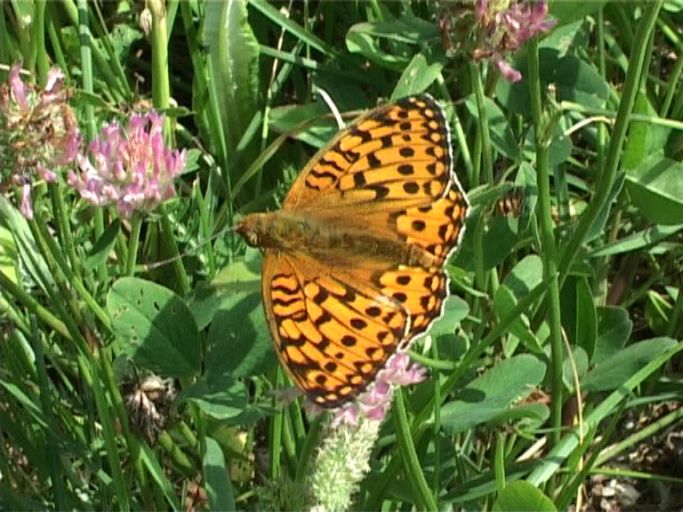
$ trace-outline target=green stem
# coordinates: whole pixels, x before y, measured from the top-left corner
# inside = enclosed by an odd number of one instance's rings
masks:
[[[104,381],[99,371],[99,366],[91,361],[80,361],[81,370],[89,375],[92,382],[92,390],[98,414],[101,421],[103,445],[104,452],[110,467],[113,493],[117,496],[117,509],[124,511],[130,510],[130,505],[127,481],[123,473],[123,467],[115,424],[111,415],[112,411],[104,389]]]
[[[130,233],[128,250],[125,273],[126,276],[133,276],[137,260],[142,222],[143,221],[142,214],[137,211],[133,213],[131,221],[131,233]]]
[[[322,416],[318,416],[313,422],[309,429],[300,452],[299,461],[296,468],[295,481],[302,483],[305,477],[308,473],[307,469],[320,442],[323,422],[322,421]]]
[[[152,54],[152,77],[153,101],[156,108],[163,109],[169,107],[170,95],[168,56],[168,30],[166,22],[166,15],[165,4],[160,0],[152,0],[148,3],[153,19],[151,38]],[[190,291],[190,283],[182,261],[168,216],[162,210],[162,235],[171,254],[174,259],[174,265],[178,279],[179,290],[183,296]],[[169,121],[167,118],[167,135]]]
[[[11,60],[9,50],[11,46],[10,37],[10,30],[8,29],[5,17],[1,12],[0,15],[0,62],[10,62]]]
[[[77,16],[80,44],[80,50],[82,77],[82,87],[85,93],[94,94],[94,82],[92,62],[92,51],[88,12],[87,0],[77,0]],[[89,102],[85,102],[83,106],[85,115],[86,131],[88,139],[94,138],[96,131],[94,116],[94,105]]]
[[[31,335],[28,323],[21,317],[13,306],[5,300],[0,292],[0,317],[8,323],[14,326],[22,332],[27,337]]]
[[[29,223],[29,227],[52,281],[57,286],[51,290],[52,299],[59,301],[59,308],[63,308],[62,315],[71,332],[78,329],[84,322],[83,315],[78,303],[75,299],[69,280],[70,272],[61,252],[55,249],[56,243],[49,233],[47,226],[42,216],[38,215]],[[49,287],[50,279],[46,277],[44,283]]]
[[[35,363],[37,380],[40,391],[39,396],[42,413],[48,425],[45,429],[45,446],[48,452],[52,450],[57,450],[60,442],[56,433],[57,429],[53,428],[56,424],[54,407],[57,402],[54,398],[47,373],[45,357],[43,351],[43,344],[36,320],[31,317],[32,347],[35,353]],[[68,507],[68,501],[65,486],[65,476],[58,458],[54,457],[47,457],[47,464],[48,472],[53,483],[52,495],[57,509],[63,509]]]
[[[477,174],[477,181],[474,185],[478,185],[482,183],[493,184],[493,159],[489,128],[485,106],[485,95],[479,65],[471,64],[469,68],[471,81],[475,93],[478,115],[479,136],[481,159],[478,166],[480,170]],[[485,215],[480,215],[476,223],[474,233],[474,260],[476,284],[478,289],[487,292],[487,275],[484,270],[483,241],[485,226]]]
[[[560,263],[560,277],[562,283],[565,279],[590,229],[600,213],[603,206],[608,197],[616,177],[623,146],[635,100],[638,93],[644,63],[647,57],[648,41],[655,26],[658,14],[663,2],[662,0],[657,0],[643,5],[644,12],[635,35],[635,43],[630,58],[616,120],[608,148],[605,167],[596,186],[594,195],[588,203],[586,209],[570,239],[563,248]]]
[[[667,335],[673,338],[677,338],[677,334],[680,329],[680,324],[683,313],[683,292],[681,292],[683,287],[679,286],[678,290],[679,290],[673,310],[670,315],[667,327]],[[679,279],[679,283],[681,282]]]
[[[423,509],[433,511],[438,510],[438,506],[435,498],[430,489],[420,465],[408,422],[407,413],[402,391],[400,388],[395,392],[394,420],[400,452],[407,478],[417,493],[417,495]]]
[[[179,252],[178,247],[173,232],[173,228],[168,214],[164,212],[164,204],[161,207],[161,227],[162,235],[166,248],[169,252],[173,263],[178,281],[178,290],[182,296],[189,294],[190,286],[190,282],[183,263],[182,257]]]
[[[505,437],[502,432],[496,433],[495,458],[494,468],[495,470],[496,488],[499,493],[503,491],[506,485],[505,472]]]
[[[633,389],[679,353],[683,348],[683,341],[660,354],[630,377],[617,389],[602,399],[596,406],[584,419],[584,423],[572,429],[564,435],[561,442],[557,445],[542,459],[538,461],[526,480],[533,485],[540,486],[555,474],[559,469],[564,461],[579,445],[580,440],[579,429],[589,430],[596,428],[608,416],[614,414],[620,402],[630,396]]]
[[[562,373],[563,353],[561,320],[560,315],[560,289],[553,221],[551,213],[548,143],[546,136],[547,127],[543,123],[537,39],[532,39],[529,48],[529,81],[536,150],[537,178],[539,199],[538,204],[539,231],[541,236],[544,279],[549,283],[550,319],[551,365],[552,399],[550,424],[552,445],[556,444],[561,439],[562,413],[562,394],[563,390]]]
[[[182,473],[188,477],[195,475],[196,468],[196,464],[193,463],[174,440],[172,436],[166,431],[161,431],[157,440],[159,444],[169,455],[172,459],[174,463]]]
[[[600,453],[592,467],[596,467],[604,464],[624,451],[633,447],[642,441],[652,437],[657,433],[663,430],[670,425],[677,422],[683,418],[683,408],[679,408],[645,427],[640,429],[632,435],[624,439]]]
[[[472,84],[474,89],[477,106],[478,122],[482,144],[482,155],[483,181],[490,185],[493,185],[493,167],[492,146],[490,138],[490,134],[485,106],[485,96],[479,68],[475,63],[470,66],[470,73]]]
[[[195,434],[188,424],[184,421],[179,421],[177,425],[177,430],[181,436],[188,446],[192,448],[194,454],[198,455],[199,446],[199,442]]]
[[[2,272],[0,272],[0,288],[4,289],[7,293],[15,298],[36,315],[36,317],[65,338],[71,340],[71,336],[65,324],[57,318],[22,289],[12,281]]]
[[[46,257],[46,261],[53,272],[55,281],[60,283],[66,280],[75,289],[91,310],[108,330],[111,330],[111,323],[108,315],[92,296],[78,276],[74,275],[71,269],[68,265],[55,241],[49,234],[48,229],[42,218],[38,217],[34,220],[36,228],[34,237],[41,246]],[[75,301],[72,301],[69,297],[69,293],[67,290],[64,294],[70,304],[75,315],[80,315],[80,309]]]
[[[111,400],[113,407],[113,412],[118,418],[119,423],[128,448],[128,454],[138,480],[140,487],[144,489],[147,483],[147,478],[144,470],[141,456],[140,443],[136,437],[131,431],[128,419],[128,415],[114,372],[111,362],[113,356],[105,350],[102,350],[97,353],[96,361],[101,365],[101,376],[103,380],[103,384]],[[145,496],[146,502],[150,506],[149,496]]]
[[[484,251],[483,246],[484,242],[485,220],[484,215],[480,213],[474,222],[473,239],[474,265],[475,275],[475,283],[478,290],[486,292],[486,276],[484,268]],[[482,316],[482,301],[475,301],[472,314],[478,317]]]
[[[604,447],[611,440],[617,425],[623,417],[621,413],[623,412],[626,401],[622,401],[617,413],[613,414],[612,418],[606,428],[600,428],[600,440],[595,444],[595,435],[598,429],[594,428],[589,430],[583,440],[582,445],[579,445],[572,455],[576,458],[584,458],[586,450],[590,450],[590,454],[587,459],[583,461],[582,467],[571,467],[570,478],[561,486],[561,490],[556,497],[554,502],[558,510],[567,510],[570,504],[571,496],[575,495],[580,485],[585,481],[588,474],[591,470],[596,467],[596,460]]]
[[[609,120],[616,119],[618,112],[605,108],[590,107],[566,100],[562,100],[558,105],[561,111],[566,112],[574,112],[594,116],[600,116]],[[640,113],[632,113],[629,119],[633,122],[648,123],[654,126],[659,126],[676,130],[683,131],[683,122],[677,120],[675,114],[669,118],[665,118],[655,115],[651,115]]]
[[[51,188],[51,194],[52,202],[55,213],[56,220],[59,226],[59,230],[60,240],[66,252],[69,261],[70,269],[80,278],[81,263],[76,253],[73,238],[70,221],[65,207],[63,193],[64,195],[64,188],[61,183],[57,182]]]
[[[603,257],[596,260],[596,278],[595,295],[600,304],[604,305],[607,296],[608,288],[609,258]],[[600,75],[607,81],[606,70],[606,62],[604,36],[604,7],[600,7],[597,14],[596,32],[597,36],[596,40],[598,53],[598,64]],[[597,158],[597,167],[601,175],[605,164],[605,152],[607,137],[607,131],[605,123],[598,123],[597,128],[596,154]],[[619,224],[615,222],[612,226],[612,232],[618,229]]]
[[[81,64],[84,85],[93,81],[93,61],[95,65],[98,78],[106,83],[107,91],[111,94],[114,102],[130,101],[133,95],[122,71],[119,61],[113,62],[108,53],[103,48],[103,42],[106,38],[105,34],[100,33],[101,38],[93,38],[89,23],[88,0],[76,0],[76,5],[73,0],[63,0],[57,3],[62,10],[60,14],[60,20],[64,18],[78,29],[81,47]],[[92,138],[94,131],[94,119],[87,113],[88,131],[88,138]],[[84,102],[84,109],[94,111],[93,102]],[[91,88],[86,91],[92,93]],[[93,132],[90,131],[92,126]]]
[[[296,445],[293,433],[293,430],[291,422],[291,416],[285,413],[283,416],[282,441],[282,445],[284,449],[284,453],[287,465],[287,474],[295,474],[296,470],[296,464],[297,460],[296,453]]]
[[[80,46],[80,52],[82,76],[82,85],[83,91],[87,94],[94,94],[94,78],[92,56],[92,43],[91,34],[89,26],[88,5],[87,0],[77,0],[77,18]],[[94,111],[94,105],[88,101],[83,105],[87,139],[92,141],[96,135],[96,129]],[[102,208],[97,208],[95,212],[94,222],[95,226],[95,239],[98,239],[104,233],[104,214]],[[108,282],[108,271],[105,263],[98,264],[97,271],[98,277],[100,282]],[[68,1],[63,4],[67,13],[73,14],[73,3]]]
[[[681,77],[683,73],[683,59],[677,59],[670,73],[667,85],[665,98],[662,102],[659,112],[660,116],[665,117],[670,113],[670,108],[672,104],[674,95],[678,89],[678,86],[681,82]],[[661,30],[670,40],[676,48],[679,56],[683,51],[683,42],[676,32],[678,29],[674,23],[670,23],[665,19],[666,21],[659,20],[658,26]]]
[[[170,92],[168,58],[168,32],[166,24],[166,14],[165,3],[160,0],[150,0],[147,4],[152,15],[151,47],[152,51],[152,93],[154,106],[161,109],[169,107]]]
[[[466,179],[466,183],[473,187],[476,185],[473,179],[473,166],[465,133],[456,109],[452,107],[446,111],[450,111],[449,120],[452,126],[452,133],[453,143],[457,142],[454,152],[453,158],[459,162],[459,169],[458,178],[463,182],[463,174]],[[438,87],[444,98],[449,98],[449,92],[443,76],[440,73],[437,78]],[[461,171],[464,166],[464,173]]]
[[[215,276],[217,265],[215,254],[213,248],[213,244],[210,243],[212,234],[211,227],[213,225],[212,216],[212,210],[210,206],[210,191],[213,180],[211,173],[208,178],[206,198],[203,196],[199,180],[193,182],[193,196],[197,204],[199,216],[199,238],[198,243],[200,247],[205,246],[204,252],[207,258],[208,274],[211,277]]]
[[[268,475],[271,480],[275,480],[280,477],[281,471],[281,464],[280,457],[282,450],[282,437],[284,414],[281,408],[271,419],[269,437],[269,449],[270,461]],[[275,371],[276,375],[275,380],[277,387],[283,381],[280,366]]]
[[[33,48],[33,55],[36,57],[38,74],[38,81],[42,86],[46,82],[49,66],[48,53],[45,46],[45,20],[46,0],[37,0],[34,4],[34,14],[35,18],[32,24],[32,39],[31,43]]]
[[[440,440],[441,428],[441,391],[440,387],[441,381],[441,377],[440,372],[434,372],[433,377],[434,383],[433,390],[435,407],[434,408],[433,440],[434,460],[434,472],[432,481],[433,495],[438,496],[441,485],[441,444]],[[439,356],[438,343],[433,343],[431,349],[435,360],[439,360]]]

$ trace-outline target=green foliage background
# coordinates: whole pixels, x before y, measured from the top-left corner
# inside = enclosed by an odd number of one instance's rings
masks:
[[[132,226],[112,209],[96,209],[79,199],[62,176],[55,186],[35,188],[35,220],[23,219],[10,188],[0,201],[0,507],[9,509],[260,509],[281,489],[304,480],[322,422],[306,414],[298,401],[284,408],[274,402],[272,391],[287,385],[276,362],[260,300],[260,257],[230,231],[241,214],[276,208],[300,168],[337,130],[323,95],[350,119],[381,101],[428,91],[444,104],[452,128],[456,171],[473,205],[461,251],[448,262],[453,294],[425,344],[412,355],[430,369],[430,379],[402,394],[382,428],[371,458],[371,470],[354,499],[358,510],[447,507],[559,511],[581,503],[581,488],[589,474],[614,474],[680,486],[681,477],[656,469],[614,469],[613,461],[642,443],[654,443],[681,424],[680,340],[683,333],[681,282],[683,211],[681,2],[553,2],[549,9],[558,26],[511,58],[524,80],[509,84],[487,61],[475,62],[465,50],[471,29],[447,34],[463,16],[460,4],[417,2],[148,1],[144,15],[152,19],[150,33],[142,33],[136,6],[126,3],[13,1],[0,5],[0,71],[19,59],[40,84],[53,63],[66,73],[83,131],[90,140],[103,122],[123,118],[138,105],[149,104],[168,115],[167,139],[190,150],[189,164],[177,186],[177,197]],[[127,389],[150,372],[175,380],[179,391],[163,425],[146,437],[127,404]],[[512,216],[497,214],[497,204],[508,197],[520,203]],[[633,433],[618,426],[635,417],[647,426]]]

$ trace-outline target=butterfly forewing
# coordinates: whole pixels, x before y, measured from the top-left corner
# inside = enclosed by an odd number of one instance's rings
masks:
[[[285,200],[283,208],[316,209],[334,209],[380,201],[387,206],[399,202],[398,207],[422,203],[443,196],[452,182],[449,132],[443,112],[430,96],[404,98],[395,103],[382,106],[358,120],[339,134],[313,158],[295,182]]]

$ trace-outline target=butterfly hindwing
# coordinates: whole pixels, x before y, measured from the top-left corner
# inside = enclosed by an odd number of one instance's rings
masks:
[[[405,339],[409,328],[409,315],[402,305],[360,282],[351,282],[346,273],[329,273],[304,255],[286,255],[267,251],[264,261],[262,289],[266,314],[274,337],[278,355],[293,380],[315,403],[324,407],[336,407],[360,393],[373,380],[377,373]]]
[[[391,297],[405,307],[410,317],[410,326],[406,341],[400,348],[406,348],[414,337],[424,332],[433,320],[441,315],[443,303],[448,294],[448,279],[444,271],[438,267],[426,269],[417,266],[411,267],[402,265],[397,268],[376,274],[374,279],[381,294]]]
[[[442,198],[424,205],[411,207],[404,210],[393,212],[388,216],[389,232],[394,233],[406,243],[415,246],[419,247],[436,258],[436,264],[443,264],[452,250],[458,246],[463,231],[468,205],[465,195],[459,188],[454,187]],[[377,219],[378,223],[385,219],[385,215],[380,212]]]

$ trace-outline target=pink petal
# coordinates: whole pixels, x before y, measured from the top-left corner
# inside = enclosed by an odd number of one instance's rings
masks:
[[[381,421],[385,417],[389,407],[390,402],[381,405],[377,407],[364,411],[365,418],[371,419],[377,421]]]
[[[501,58],[496,58],[496,64],[504,78],[511,82],[519,82],[522,78],[522,74],[517,70],[511,66],[508,62]]]
[[[488,0],[476,0],[474,10],[475,18],[480,24],[485,22],[489,9]]]
[[[40,177],[49,183],[56,181],[56,174],[50,170],[40,163],[36,164],[36,169]]]
[[[55,93],[59,91],[63,82],[65,77],[63,72],[57,67],[52,67],[48,72],[47,81],[44,89],[48,92]]]
[[[15,63],[11,68],[9,74],[9,83],[12,96],[16,102],[23,110],[27,110],[29,107],[27,97],[26,87],[22,80],[20,75],[21,67],[21,63]]]
[[[33,219],[34,212],[33,212],[31,196],[31,186],[29,183],[25,183],[22,187],[22,192],[21,211],[25,218],[29,219],[29,220]]]
[[[358,424],[359,416],[359,410],[356,404],[350,403],[343,406],[336,410],[334,416],[330,425],[334,428],[342,424],[355,426]]]

